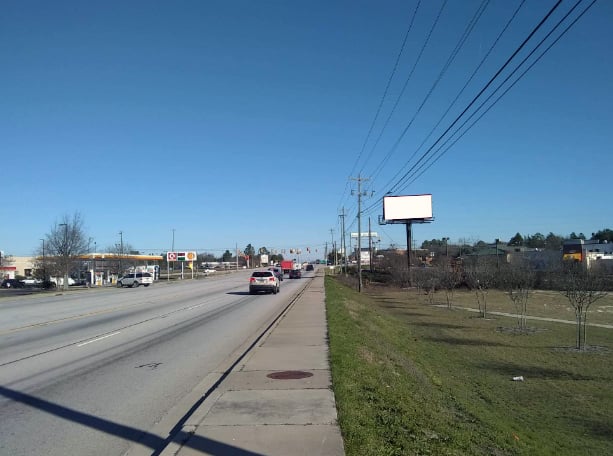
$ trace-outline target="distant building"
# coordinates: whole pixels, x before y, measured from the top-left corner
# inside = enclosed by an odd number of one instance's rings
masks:
[[[601,243],[597,240],[572,239],[564,241],[562,249],[562,258],[567,261],[576,261],[584,264],[589,270],[602,262],[613,261],[613,243],[609,243],[605,242]]]
[[[0,268],[0,273],[2,278],[14,278],[17,276],[32,277],[34,270],[34,264],[35,258],[31,257],[19,257],[11,256]]]

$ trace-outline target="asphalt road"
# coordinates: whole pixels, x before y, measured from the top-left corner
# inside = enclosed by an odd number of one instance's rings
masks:
[[[248,270],[226,275],[172,283],[159,282],[149,287],[74,290],[41,295],[11,296],[4,294],[0,299],[0,455],[123,455],[135,443],[147,439],[149,445],[162,445],[172,428],[201,394],[197,386],[219,366],[232,360],[285,308],[291,297],[301,289],[308,276],[300,280],[283,280],[280,294],[249,296],[248,291]]]

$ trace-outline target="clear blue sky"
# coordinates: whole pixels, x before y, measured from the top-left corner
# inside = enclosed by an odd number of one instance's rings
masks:
[[[31,255],[59,218],[79,212],[99,252],[118,242],[121,230],[124,242],[145,253],[170,250],[174,228],[175,249],[217,253],[252,244],[255,248],[319,250],[340,239],[340,214],[344,207],[347,232],[357,231],[356,176],[363,176],[363,230],[367,229],[369,216],[384,245],[406,243],[403,225],[378,226],[383,196],[432,193],[435,222],[413,228],[417,245],[426,239],[508,240],[515,234],[591,232],[613,227],[608,191],[613,170],[613,2],[600,0],[476,124],[424,172],[411,178],[411,167],[437,140],[550,10],[556,1],[526,0],[493,51],[447,114],[443,116],[521,2],[496,0],[490,1],[452,62],[445,64],[482,2],[450,0],[423,1],[420,5],[384,99],[384,94],[418,1],[102,1],[4,1],[0,21],[0,141],[3,201],[0,207],[0,249],[13,256]],[[467,115],[482,101],[575,3],[565,0]],[[440,10],[440,17],[423,52],[419,53]],[[406,88],[390,115],[405,82]]]

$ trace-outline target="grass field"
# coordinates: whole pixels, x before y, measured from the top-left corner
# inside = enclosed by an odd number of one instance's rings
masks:
[[[486,320],[461,308],[476,308],[476,298],[469,292],[454,293],[454,308],[448,310],[444,293],[435,296],[435,304],[409,290],[366,289],[360,294],[329,276],[325,279],[333,386],[347,455],[613,455],[613,329],[589,327],[587,340],[590,350],[578,353],[575,349],[575,325],[533,320],[528,322],[531,332],[518,334],[510,330],[517,324],[514,318],[493,315]],[[528,306],[529,313],[541,317],[574,320],[574,314],[560,294],[534,293]],[[612,300],[609,296],[595,304],[588,321],[613,325]],[[492,311],[513,312],[511,301],[502,293],[491,291],[488,296],[488,309]],[[513,381],[521,375],[525,381]]]

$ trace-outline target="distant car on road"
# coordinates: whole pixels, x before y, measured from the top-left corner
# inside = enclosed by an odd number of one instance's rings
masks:
[[[299,269],[292,269],[289,274],[289,278],[292,279],[300,279],[301,277],[301,270]]]
[[[117,280],[117,287],[129,286],[127,287],[137,287],[142,284],[146,287],[153,283],[153,278],[151,273],[144,272],[128,273]]]
[[[25,284],[21,281],[16,279],[4,279],[0,285],[3,288],[24,288]]]
[[[261,291],[274,294],[278,293],[280,290],[280,283],[278,278],[274,271],[265,270],[263,271],[254,271],[251,276],[249,280],[249,294],[254,294]]]
[[[308,264],[305,269],[307,271],[314,271],[314,265],[312,264]]]
[[[284,280],[284,275],[283,270],[279,267],[271,267],[267,270],[273,271],[278,278],[280,282]]]

